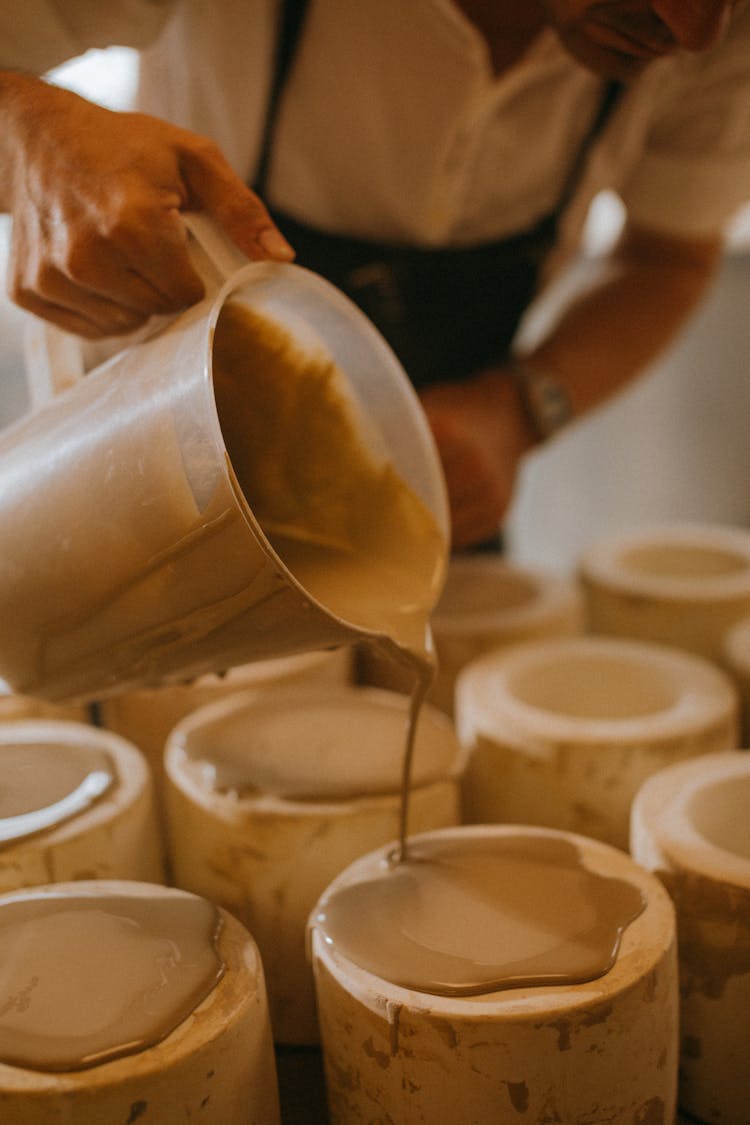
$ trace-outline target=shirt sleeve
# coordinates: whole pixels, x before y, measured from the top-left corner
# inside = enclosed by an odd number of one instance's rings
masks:
[[[91,48],[104,48],[110,46],[144,47],[154,40],[166,22],[175,4],[175,0],[118,0],[117,4],[95,0],[22,0],[18,3],[0,4],[0,69],[19,70],[41,74]]]
[[[723,44],[705,56],[686,56],[676,68],[662,104],[651,123],[644,153],[620,192],[631,220],[668,233],[693,237],[720,235],[736,211],[750,199],[750,8],[737,19]]]

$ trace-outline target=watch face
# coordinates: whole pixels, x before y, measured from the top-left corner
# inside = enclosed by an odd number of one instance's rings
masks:
[[[546,430],[545,436],[550,436],[571,420],[571,409],[569,400],[563,388],[548,376],[537,373],[532,376],[530,383],[530,391],[535,402],[537,417],[541,426]]]
[[[511,367],[514,379],[521,401],[533,428],[539,440],[546,440],[555,434],[573,419],[572,407],[566,391],[555,379],[543,372],[534,368],[519,360],[513,360]]]

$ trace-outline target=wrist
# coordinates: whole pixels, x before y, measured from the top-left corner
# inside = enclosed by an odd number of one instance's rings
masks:
[[[522,410],[537,443],[546,442],[572,423],[574,419],[572,404],[567,391],[554,372],[535,363],[533,359],[519,355],[509,357],[508,368]]]
[[[499,443],[516,462],[537,445],[539,440],[520,399],[512,378],[509,378],[507,366],[487,369],[473,378],[480,393],[483,410],[491,412],[497,420]]]

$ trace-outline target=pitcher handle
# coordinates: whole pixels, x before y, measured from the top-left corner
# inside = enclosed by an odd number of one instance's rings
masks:
[[[184,212],[182,218],[189,235],[188,247],[191,263],[203,282],[206,290],[206,296],[212,296],[236,272],[249,264],[250,260],[236,245],[214,219],[203,212]]]
[[[100,363],[157,332],[175,317],[151,317],[147,324],[130,335],[92,342],[65,331],[40,318],[29,315],[26,319],[23,346],[27,386],[31,408],[35,409],[54,396],[67,390]],[[204,284],[207,299],[212,297],[235,272],[248,264],[249,260],[209,215],[197,212],[184,212],[182,218],[188,233],[188,250],[191,262]]]

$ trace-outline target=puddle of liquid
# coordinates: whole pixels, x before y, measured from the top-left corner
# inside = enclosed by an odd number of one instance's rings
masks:
[[[432,994],[462,996],[479,995],[510,988],[575,984],[599,978],[613,966],[624,931],[646,906],[639,889],[627,881],[598,875],[586,869],[576,844],[563,838],[521,834],[510,836],[421,838],[411,841],[408,856],[397,863],[384,861],[380,874],[323,897],[313,923],[332,947],[357,965],[398,986]]]
[[[39,743],[12,743],[0,746],[0,847],[18,842],[39,832],[53,828],[90,807],[115,784],[115,768],[109,755],[96,747]]]
[[[124,1055],[137,1053],[165,1039],[212,990],[225,970],[217,949],[221,918],[214,905],[196,896],[165,891],[148,896],[104,891],[94,893],[62,888],[56,893],[25,892],[6,897],[0,905],[0,1060],[7,1064],[33,1070],[56,1071],[81,1070]]]

